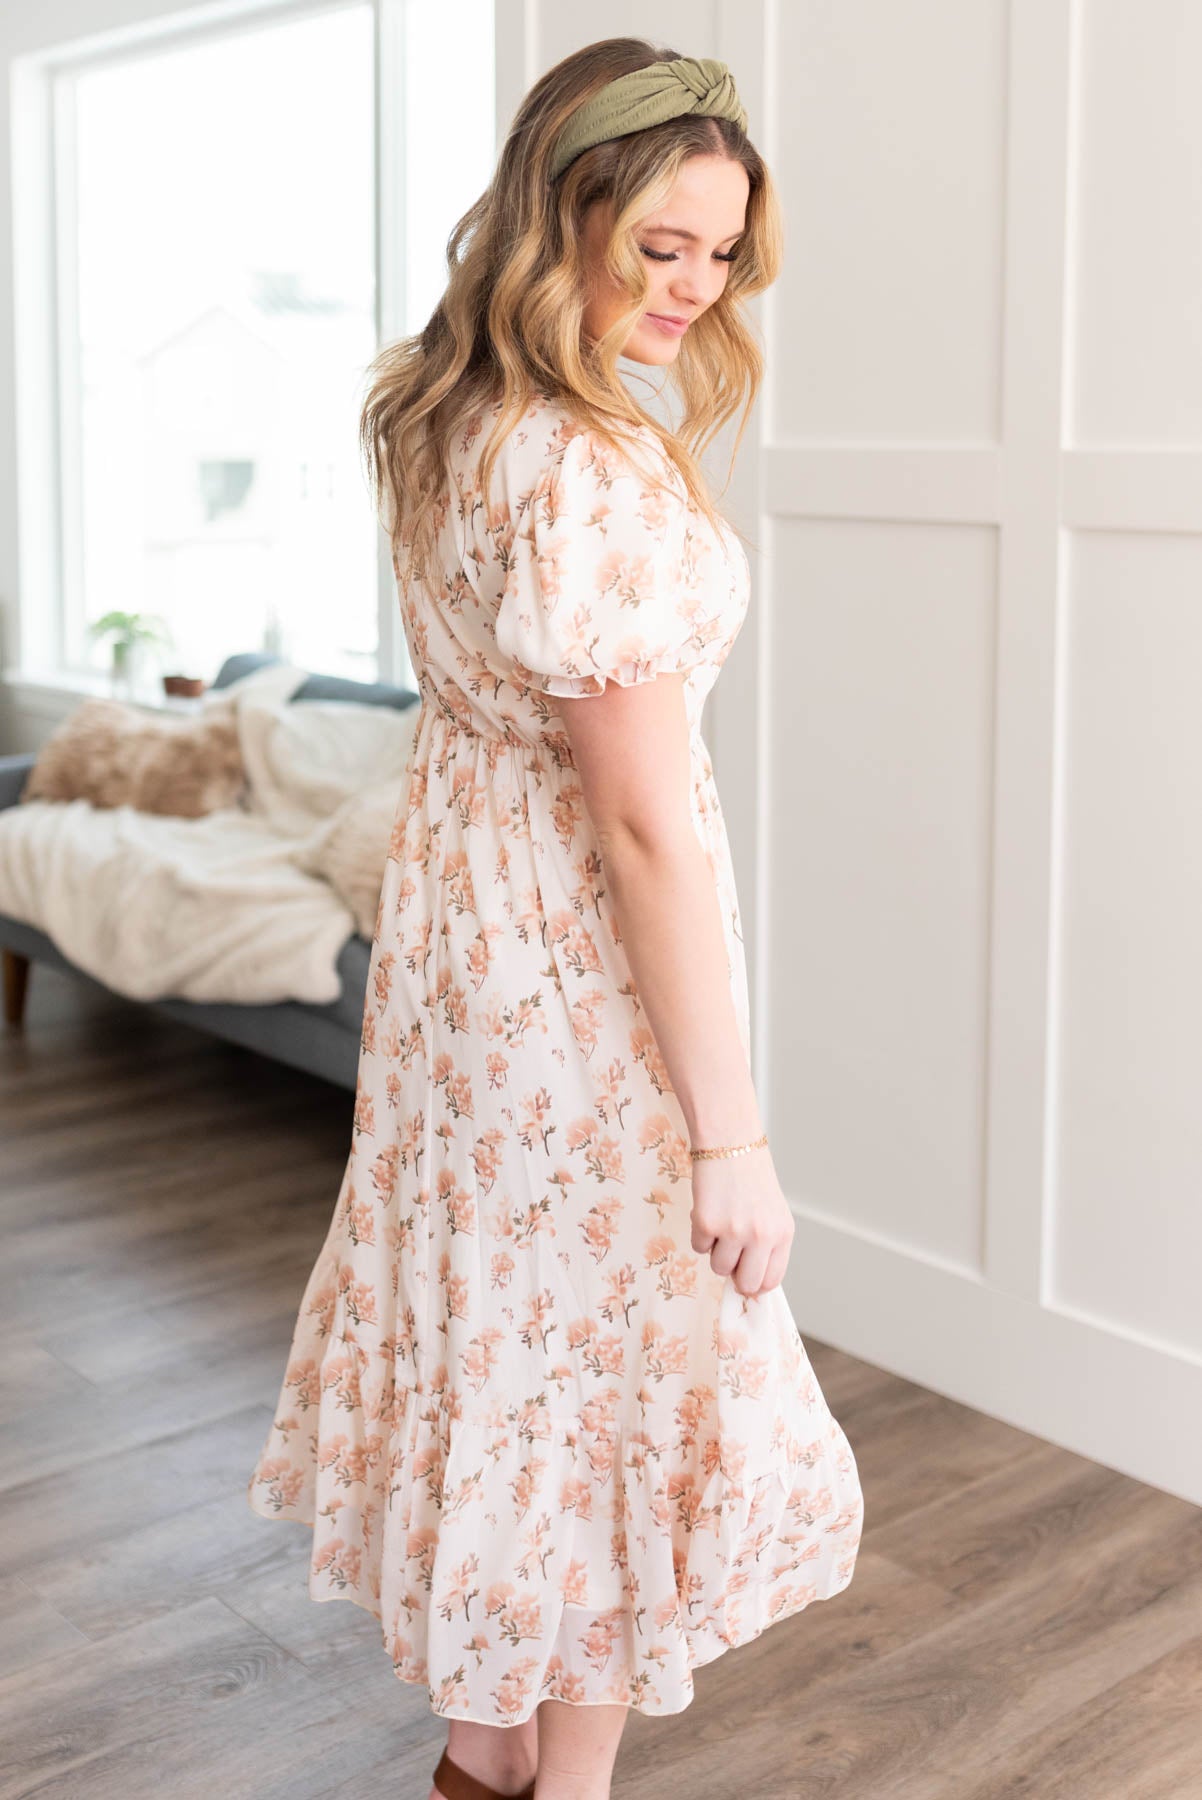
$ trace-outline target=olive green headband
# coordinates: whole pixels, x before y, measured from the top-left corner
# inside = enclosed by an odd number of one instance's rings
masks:
[[[730,70],[722,60],[685,58],[655,62],[614,79],[584,101],[571,115],[557,140],[551,164],[551,178],[558,176],[579,153],[603,141],[621,137],[689,113],[730,119],[745,131],[748,117],[737,93]]]

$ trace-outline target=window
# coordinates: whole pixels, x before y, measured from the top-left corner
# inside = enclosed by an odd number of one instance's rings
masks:
[[[485,0],[340,0],[323,9],[274,5],[265,14],[250,0],[244,17],[174,35],[166,18],[152,43],[89,46],[86,57],[59,50],[45,63],[47,139],[53,145],[43,227],[54,257],[26,256],[25,340],[46,336],[46,408],[59,427],[41,479],[26,466],[23,507],[46,505],[44,587],[55,616],[23,633],[24,647],[65,674],[104,670],[109,656],[88,626],[109,611],[151,613],[169,633],[155,668],[211,678],[229,653],[269,645],[305,667],[367,679],[402,679],[407,673],[392,576],[357,438],[368,365],[381,341],[421,328],[445,281],[445,241],[454,222],[488,182],[494,155],[492,6]],[[27,279],[46,268],[46,292]]]

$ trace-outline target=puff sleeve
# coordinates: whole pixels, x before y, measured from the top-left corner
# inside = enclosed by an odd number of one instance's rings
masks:
[[[704,543],[677,472],[668,472],[669,491],[657,490],[629,458],[617,456],[588,431],[571,436],[562,450],[524,467],[519,459],[507,465],[509,519],[513,528],[505,577],[496,617],[496,647],[521,683],[553,696],[600,695],[609,679],[625,686],[649,680],[666,671],[686,673],[703,662],[724,628],[713,607],[713,582],[706,580]]]

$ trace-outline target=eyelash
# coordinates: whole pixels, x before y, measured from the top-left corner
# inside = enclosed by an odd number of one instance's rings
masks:
[[[677,259],[676,253],[663,253],[655,251],[646,246],[640,246],[643,254],[654,260],[661,261],[672,261]],[[733,262],[736,258],[737,252],[737,248],[726,254],[714,253],[716,260],[728,263]]]

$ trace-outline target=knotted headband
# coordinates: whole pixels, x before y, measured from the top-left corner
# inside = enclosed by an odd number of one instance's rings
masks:
[[[589,97],[574,111],[561,132],[552,157],[551,178],[558,176],[579,153],[603,141],[618,138],[689,113],[730,119],[745,131],[748,117],[739,98],[728,66],[720,60],[685,58],[655,62],[615,78]]]

